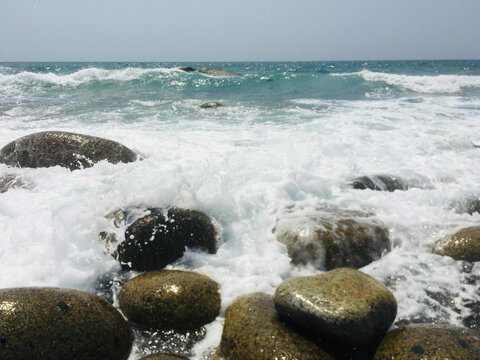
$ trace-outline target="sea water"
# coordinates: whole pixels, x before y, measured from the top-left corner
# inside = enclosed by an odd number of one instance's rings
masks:
[[[393,251],[361,269],[386,284],[398,300],[397,324],[412,322],[449,323],[462,326],[462,321],[469,313],[468,302],[479,301],[480,264],[469,264],[431,253],[435,241],[464,227],[480,225],[480,213],[467,214],[468,201],[480,197],[480,129],[480,61],[399,61],[395,62],[201,63],[0,63],[0,148],[17,138],[40,131],[57,130],[76,132],[116,140],[138,153],[145,160],[116,165],[103,161],[88,169],[72,171],[59,167],[32,169],[10,168],[0,163],[0,176],[13,173],[23,178],[27,184],[0,194],[0,288],[27,286],[57,286],[98,292],[98,278],[119,271],[119,262],[107,253],[97,234],[109,226],[106,215],[120,208],[177,206],[201,211],[214,219],[220,235],[218,254],[212,255],[188,249],[183,257],[167,268],[192,270],[209,276],[220,284],[222,314],[199,335],[197,341],[182,352],[198,360],[210,354],[220,341],[225,308],[238,296],[257,291],[272,294],[279,283],[288,277],[321,273],[310,266],[292,266],[285,246],[276,241],[272,228],[285,209],[295,207],[298,217],[325,206],[372,212],[388,229]],[[358,176],[379,174],[399,176],[413,185],[406,191],[390,192],[352,189],[348,182]],[[176,65],[219,68],[240,72],[244,77],[215,77],[180,71]],[[168,346],[159,345],[154,333],[148,345],[136,343],[131,359]],[[201,109],[201,103],[216,100],[225,106],[215,109]]]

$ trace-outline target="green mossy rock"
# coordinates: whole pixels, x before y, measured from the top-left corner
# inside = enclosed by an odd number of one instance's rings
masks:
[[[480,226],[475,226],[460,230],[455,234],[449,237],[440,240],[435,244],[434,253],[445,256],[449,256],[457,260],[461,260],[471,262],[475,262],[480,261]]]
[[[299,328],[307,329],[319,337],[349,344],[349,345],[366,347],[384,335],[387,330],[395,319],[397,308],[396,300],[391,292],[381,283],[372,277],[356,270],[345,268],[340,268],[316,276],[291,278],[286,280],[278,286],[274,299],[275,306],[281,319]]]
[[[237,298],[228,308],[226,312],[225,323],[220,345],[214,359],[237,360],[269,360],[273,359],[300,360],[329,360],[334,359],[318,346],[287,327],[277,318],[271,295],[256,293]]]
[[[152,354],[145,357],[143,357],[139,360],[188,360],[188,358],[182,356],[171,354],[162,353],[158,353],[156,354]]]
[[[347,211],[338,209],[321,209],[312,213],[303,213],[300,217],[295,211],[286,214],[278,219],[273,231],[278,241],[286,245],[289,257],[294,265],[309,264],[320,270],[329,270],[341,267],[360,268],[378,259],[390,250],[391,246],[387,230],[380,221],[373,218],[372,214],[360,212]]]
[[[383,360],[387,359],[404,360],[432,360],[437,359],[460,360],[472,360],[480,358],[480,333],[479,331],[447,325],[429,324],[416,324],[399,327],[387,334],[378,347],[373,360]]]
[[[129,355],[133,338],[125,320],[115,308],[102,298],[86,292],[76,290],[57,288],[12,288],[0,290],[0,359],[5,360],[69,359],[88,360],[116,360],[127,359]]]
[[[159,270],[146,273],[136,277],[125,284],[119,293],[119,304],[123,312],[130,321],[153,328],[164,330],[172,329],[182,331],[196,329],[214,320],[219,315],[221,300],[218,291],[219,287],[217,283],[208,277],[194,272],[173,270]]]
[[[73,133],[57,131],[46,131],[25,136],[14,141],[4,146],[0,151],[0,162],[12,166],[32,168],[59,166],[65,167],[72,170],[90,167],[95,163],[102,160],[106,160],[112,163],[127,162],[132,162],[136,160],[137,156],[132,150],[117,142],[97,137]]]

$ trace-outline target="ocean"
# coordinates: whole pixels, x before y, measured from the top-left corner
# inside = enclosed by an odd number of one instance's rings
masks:
[[[223,311],[238,296],[253,292],[273,293],[280,282],[289,277],[321,273],[310,265],[291,265],[285,246],[279,243],[272,231],[277,219],[288,209],[295,208],[299,217],[324,206],[372,213],[387,227],[393,250],[360,270],[385,283],[399,302],[396,324],[415,322],[451,323],[462,327],[471,310],[468,304],[480,301],[480,263],[469,264],[431,253],[435,241],[465,227],[480,225],[480,213],[467,213],[469,202],[480,197],[480,67],[480,61],[421,61],[200,63],[0,63],[0,148],[19,137],[44,130],[61,130],[102,137],[122,143],[139,154],[144,160],[118,165],[103,161],[90,168],[72,171],[65,168],[10,168],[0,163],[0,175],[15,173],[26,180],[27,186],[0,193],[0,288],[27,286],[58,286],[102,293],[97,279],[120,270],[119,262],[107,254],[98,234],[108,226],[106,215],[120,208],[176,206],[201,211],[214,219],[220,235],[218,254],[213,255],[191,250],[168,268],[194,270],[219,282]],[[137,340],[131,360],[158,349],[177,351],[194,359],[205,359],[220,342],[223,314],[184,344],[182,336],[172,333]],[[405,191],[354,190],[350,185],[353,178],[380,174],[399,176],[411,186]],[[177,70],[178,65],[227,69],[244,75],[217,77]],[[213,100],[224,106],[205,110],[200,105]]]

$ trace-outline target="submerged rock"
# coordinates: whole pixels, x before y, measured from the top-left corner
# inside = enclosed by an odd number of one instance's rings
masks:
[[[392,192],[396,190],[408,190],[409,186],[405,181],[398,177],[389,175],[376,175],[372,176],[364,176],[356,178],[351,182],[351,186],[355,189],[368,189],[380,191],[387,191]]]
[[[356,270],[344,268],[340,268],[316,276],[291,278],[286,280],[277,287],[274,299],[275,307],[281,319],[299,328],[309,331],[322,338],[336,341],[354,346],[367,346],[382,337],[395,319],[397,308],[397,303],[392,293],[381,283],[372,277]]]
[[[178,69],[185,72],[194,72],[198,70],[192,67],[186,66],[178,66],[177,69]]]
[[[240,77],[244,75],[228,70],[217,69],[211,68],[202,68],[197,71],[206,75],[213,76],[238,76]]]
[[[172,354],[162,353],[155,353],[157,354],[152,354],[145,357],[143,357],[139,360],[188,360],[188,358],[181,356]]]
[[[235,360],[261,360],[284,359],[321,360],[334,359],[329,354],[317,345],[287,327],[277,319],[271,295],[256,293],[237,298],[226,310],[225,322],[220,345],[217,351],[216,359]]]
[[[132,162],[136,160],[137,156],[134,152],[123,145],[117,142],[97,137],[73,133],[56,131],[48,131],[28,135],[18,139],[4,146],[0,151],[0,162],[12,166],[35,168],[42,167],[60,166],[68,168],[72,170],[90,167],[95,163],[102,160],[106,160],[112,163],[125,162]]]
[[[0,193],[4,193],[10,189],[17,188],[32,189],[33,185],[31,181],[18,175],[14,174],[6,174],[0,176]]]
[[[165,213],[164,209],[154,208],[149,209],[150,213],[137,220],[126,229],[124,241],[118,245],[117,250],[118,256],[123,268],[143,271],[160,269],[182,257],[186,247],[197,248],[212,254],[216,252],[216,232],[212,222],[204,213],[172,207]]]
[[[0,290],[0,356],[1,360],[66,359],[91,360],[119,360],[128,358],[132,343],[132,335],[122,315],[111,305],[106,301],[92,294],[76,290],[56,288],[13,288]]]
[[[446,359],[453,360],[478,359],[480,352],[480,332],[473,330],[448,325],[428,324],[414,324],[400,327],[390,332],[382,341],[378,347],[374,357],[375,360],[393,359],[398,360],[425,359]]]
[[[159,329],[192,330],[211,322],[218,316],[221,302],[217,283],[206,276],[193,272],[173,270],[158,270],[143,274],[134,278],[125,284],[119,294],[119,300],[120,308],[130,321],[146,326]]]
[[[445,256],[449,256],[457,260],[460,260],[472,262],[480,261],[480,225],[463,229],[451,236],[437,241],[434,248],[434,253]]]
[[[380,221],[373,218],[372,214],[334,209],[325,209],[307,213],[303,211],[293,211],[279,218],[273,230],[279,242],[285,244],[293,264],[312,264],[320,270],[329,270],[340,267],[360,268],[378,259],[385,253],[390,251],[391,246],[387,230]]]
[[[200,108],[205,108],[203,109],[210,108],[216,108],[224,106],[221,103],[217,102],[208,102],[206,103],[205,103],[201,105],[200,104]]]
[[[466,212],[470,214],[471,215],[473,215],[475,212],[480,214],[480,199],[478,198],[474,199],[473,199],[468,202]]]

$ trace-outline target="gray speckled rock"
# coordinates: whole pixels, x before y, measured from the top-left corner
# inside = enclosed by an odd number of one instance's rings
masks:
[[[224,106],[221,103],[217,102],[208,102],[201,105],[200,104],[200,108],[206,109],[211,108],[216,108]]]
[[[478,331],[447,325],[423,324],[416,324],[399,327],[387,334],[378,347],[374,357],[375,360],[393,359],[398,360],[448,359],[449,360],[472,360],[480,358],[480,332]]]
[[[288,254],[294,264],[311,264],[320,270],[329,270],[340,267],[360,268],[378,259],[384,254],[390,251],[391,246],[387,230],[381,222],[368,213],[341,210],[337,209],[320,209],[314,212],[294,211],[285,214],[278,219],[273,230],[277,240],[287,246]]]
[[[396,190],[408,190],[408,185],[405,181],[398,177],[389,175],[378,175],[374,176],[364,176],[356,178],[351,182],[351,186],[355,189],[368,189],[380,191],[387,191],[392,192]]]
[[[162,353],[155,353],[157,354],[152,354],[145,357],[143,357],[139,360],[188,360],[188,358],[181,356],[172,354]]]
[[[314,277],[300,277],[287,279],[277,288],[274,299],[276,309],[281,319],[303,329],[309,329],[319,337],[344,342],[354,346],[367,346],[383,335],[395,319],[397,307],[396,301],[392,293],[382,284],[370,276],[356,270],[344,268],[339,268]]]
[[[202,68],[197,71],[206,75],[213,76],[244,76],[240,74],[229,70],[216,69],[212,68]]]
[[[171,270],[159,270],[146,273],[136,277],[125,284],[119,294],[119,301],[120,307],[129,320],[136,323],[158,329],[192,330],[211,322],[218,316],[221,302],[217,283],[208,277],[194,272]]]
[[[56,288],[13,288],[0,290],[0,359],[5,360],[63,359],[94,360],[119,360],[128,358],[132,343],[132,336],[126,322],[120,313],[105,300],[92,294],[76,290]]]
[[[137,159],[137,155],[131,150],[117,142],[97,137],[66,132],[54,131],[48,131],[28,135],[18,139],[4,146],[0,151],[0,162],[12,166],[32,168],[58,166],[66,167],[72,170],[90,167],[95,163],[102,160],[106,160],[112,163],[125,162],[132,162]]]
[[[449,256],[457,260],[462,260],[472,262],[480,261],[480,225],[463,229],[451,236],[440,240],[435,244],[434,253],[445,256]]]
[[[272,300],[272,296],[260,293],[254,293],[237,298],[226,310],[225,323],[220,344],[215,359],[236,360],[260,360],[283,359],[292,360],[296,359],[309,360],[328,360],[333,359],[330,355],[315,344],[288,328],[278,320]]]
[[[216,232],[213,224],[209,217],[198,211],[182,209],[173,207],[166,211],[159,208],[151,208],[147,210],[151,213],[137,220],[129,226],[125,232],[125,240],[117,246],[117,252],[123,268],[143,271],[160,269],[182,257],[186,246],[203,250],[213,254],[216,250]]]

